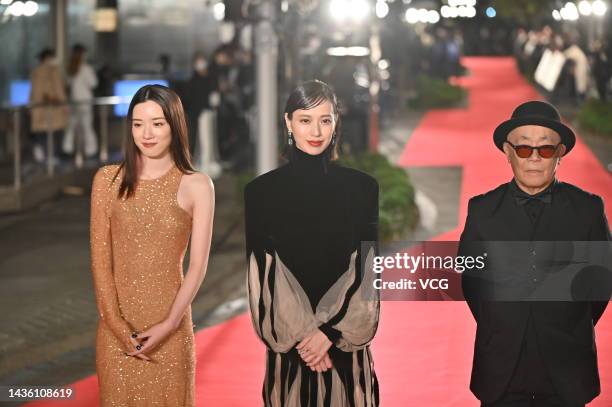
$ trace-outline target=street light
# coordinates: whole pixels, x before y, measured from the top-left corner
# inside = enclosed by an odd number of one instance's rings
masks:
[[[431,10],[427,13],[428,15],[427,22],[433,24],[437,23],[440,19],[440,14],[435,10]]]
[[[578,9],[581,15],[587,16],[591,15],[592,11],[592,7],[591,3],[587,0],[582,0],[578,5]]]
[[[578,9],[575,4],[571,2],[567,2],[560,12],[561,16],[564,20],[574,21],[578,19],[579,18],[579,14]]]
[[[423,8],[419,9],[413,8],[408,8],[405,13],[405,19],[409,24],[424,23],[434,24],[440,21],[440,13],[436,10],[428,10]]]
[[[21,1],[17,1],[13,3],[7,8],[7,13],[16,17],[22,16],[24,13],[25,4]]]
[[[354,20],[360,21],[364,19],[369,13],[369,6],[367,0],[354,0],[351,2],[350,13]]]
[[[602,16],[606,13],[607,9],[606,3],[601,0],[595,0],[592,4],[592,10],[594,14],[598,16]]]
[[[415,24],[419,21],[418,10],[415,8],[408,8],[405,13],[405,17],[406,21],[410,24]]]
[[[348,9],[349,5],[347,0],[332,0],[330,4],[330,13],[335,20],[341,21],[345,20],[348,15]]]
[[[381,70],[385,70],[389,68],[390,64],[388,60],[384,59],[380,59],[382,60],[379,60],[378,64],[377,64],[379,69]]]
[[[349,56],[362,57],[370,55],[370,52],[369,48],[360,46],[351,46],[349,47],[331,47],[326,50],[327,55],[334,56]]]
[[[475,7],[477,2],[476,0],[448,0],[448,3],[450,7],[457,7],[464,6],[471,7]]]
[[[213,7],[213,16],[217,21],[221,21],[224,19],[225,15],[225,4],[222,2],[217,2]]]
[[[27,17],[30,17],[37,13],[39,8],[39,4],[34,1],[28,0],[30,1],[26,1],[23,7],[23,15]]]
[[[421,22],[425,23],[428,22],[429,17],[428,16],[428,10],[423,8],[419,9],[417,15],[418,17],[418,21]]]
[[[378,0],[376,4],[375,9],[376,16],[381,19],[386,17],[387,16],[389,12],[389,8],[388,4],[384,1],[383,1]]]
[[[336,20],[341,22],[349,18],[355,21],[360,21],[365,19],[370,11],[368,3],[366,0],[332,0],[329,7],[331,16]]]
[[[9,4],[4,14],[15,17],[20,17],[22,16],[27,17],[31,17],[38,12],[38,3],[34,1],[29,0],[24,3],[23,1],[18,1],[14,2],[11,0],[3,0],[1,4],[5,5]]]
[[[557,11],[556,9],[552,11],[552,16],[555,21],[560,21],[562,18],[560,13],[558,9]]]
[[[451,14],[451,7],[447,5],[445,5],[441,7],[441,13],[442,17],[447,18],[449,18]]]

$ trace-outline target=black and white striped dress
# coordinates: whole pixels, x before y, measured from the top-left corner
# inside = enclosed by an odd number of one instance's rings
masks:
[[[369,344],[376,332],[379,313],[378,293],[373,287],[372,260],[377,251],[378,185],[373,178],[361,172],[336,165],[328,160],[328,151],[312,157],[295,147],[289,164],[254,179],[245,189],[246,235],[249,303],[255,331],[267,347],[267,363],[262,395],[265,406],[301,407],[310,406],[379,406],[378,383]],[[328,352],[334,367],[322,373],[311,370],[302,360],[294,346],[318,328],[334,343]]]

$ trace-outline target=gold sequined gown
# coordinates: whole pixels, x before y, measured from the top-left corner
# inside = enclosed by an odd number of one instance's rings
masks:
[[[166,174],[154,180],[140,180],[134,196],[128,199],[116,199],[122,174],[112,181],[119,168],[118,164],[100,168],[94,179],[91,206],[91,241],[92,271],[100,320],[98,325],[96,341],[96,366],[99,385],[101,406],[195,406],[195,352],[191,307],[188,308],[178,328],[155,349],[147,354],[152,362],[124,355],[131,333],[135,330],[141,332],[165,319],[183,280],[182,265],[191,230],[191,218],[177,203],[177,193],[182,174],[174,165]]]

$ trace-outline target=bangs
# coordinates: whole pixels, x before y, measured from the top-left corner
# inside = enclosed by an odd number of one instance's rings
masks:
[[[332,103],[325,95],[321,94],[317,95],[313,95],[312,97],[305,97],[303,101],[303,107],[301,107],[301,109],[306,110],[308,110],[316,107],[327,101],[331,103]]]

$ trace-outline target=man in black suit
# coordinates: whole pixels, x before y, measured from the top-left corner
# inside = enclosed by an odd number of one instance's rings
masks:
[[[485,407],[583,406],[597,396],[600,390],[594,334],[594,327],[607,305],[607,301],[504,301],[481,296],[491,282],[477,274],[483,271],[471,270],[463,273],[462,280],[464,295],[477,324],[476,340],[470,389]],[[575,146],[574,132],[562,123],[556,108],[545,102],[531,101],[517,107],[511,118],[497,127],[494,133],[494,143],[506,156],[514,175],[512,180],[484,194],[474,197],[469,201],[467,219],[460,241],[459,254],[465,255],[484,242],[520,242],[522,253],[513,248],[511,255],[518,263],[505,263],[502,270],[512,270],[519,291],[535,289],[545,273],[540,270],[545,250],[539,251],[538,243],[544,241],[558,243],[577,241],[611,241],[602,198],[555,179],[556,169],[562,158]]]

